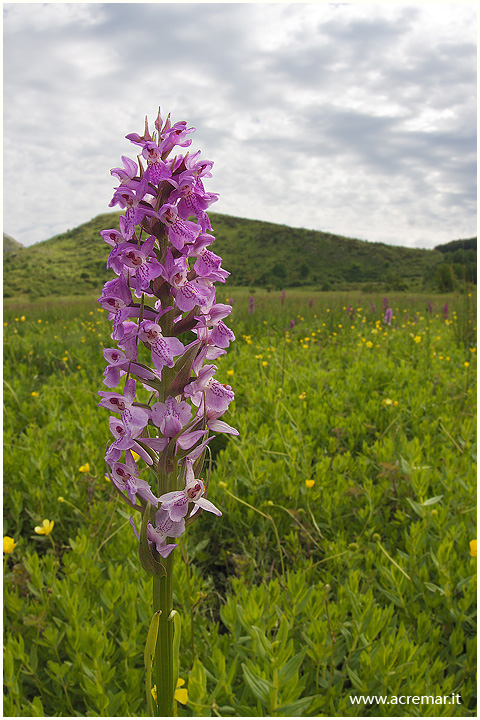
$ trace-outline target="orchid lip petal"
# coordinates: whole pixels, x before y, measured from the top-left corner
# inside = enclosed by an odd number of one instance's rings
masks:
[[[208,500],[205,498],[201,497],[193,502],[200,507],[205,510],[213,513],[218,516],[222,515],[221,511]]]

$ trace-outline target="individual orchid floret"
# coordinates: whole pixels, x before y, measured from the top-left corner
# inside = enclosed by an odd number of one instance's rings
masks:
[[[185,530],[185,522],[183,518],[177,522],[172,521],[167,511],[160,509],[155,513],[155,529],[150,522],[147,526],[147,537],[148,541],[154,543],[157,551],[163,558],[167,558],[171,551],[178,546],[175,544],[166,544],[167,538],[177,538],[181,536]]]
[[[151,141],[147,141],[143,144],[142,155],[147,161],[147,170],[145,171],[144,178],[155,185],[157,185],[165,180],[170,180],[171,177],[169,164],[163,161],[161,151],[157,144]]]
[[[177,307],[183,312],[189,312],[198,304],[201,308],[210,306],[214,299],[215,294],[215,290],[208,281],[196,279],[188,280],[189,274],[187,260],[185,257],[178,258],[174,260],[171,251],[167,249],[166,256],[162,272],[162,277],[170,283],[172,287],[172,294],[175,300]]]
[[[111,416],[109,419],[109,427],[111,432],[115,439],[109,447],[105,456],[106,462],[111,465],[119,460],[123,451],[130,450],[136,453],[148,464],[152,465],[153,461],[150,455],[141,446],[135,439],[142,433],[142,428],[127,427],[122,420]]]
[[[235,336],[233,332],[227,327],[223,321],[219,321],[213,328],[211,334],[211,339],[214,344],[221,348],[227,348],[229,345],[229,343],[235,340]]]
[[[145,216],[159,218],[157,211],[144,199],[145,194],[150,194],[148,183],[144,177],[138,184],[136,190],[129,186],[123,185],[116,189],[109,205],[111,207],[117,204],[126,209],[125,215],[124,228],[123,232],[129,241],[132,237],[135,230],[135,226],[141,222]]]
[[[160,528],[153,528],[152,523],[147,523],[147,539],[149,543],[155,544],[156,550],[165,560],[177,546],[176,544],[166,544],[166,537]],[[141,540],[135,525],[133,517],[129,517],[129,521],[137,540]],[[164,513],[167,517],[167,521],[174,527],[176,525],[180,525],[180,523],[173,523],[168,519],[168,514]]]
[[[161,327],[157,324],[151,321],[145,320],[140,323],[138,337],[150,347],[152,362],[157,370],[161,370],[165,364],[168,367],[173,367],[175,363],[174,357],[183,354],[185,348],[178,338],[174,337],[163,337]]]
[[[177,145],[183,147],[188,147],[192,141],[191,139],[185,139],[188,134],[195,131],[195,128],[187,128],[187,124],[186,121],[179,121],[172,126],[163,130],[160,134],[162,141],[159,145],[163,156],[168,155],[171,150]]]
[[[197,336],[205,342],[209,342],[220,348],[227,348],[230,342],[235,341],[235,335],[225,324],[222,319],[228,315],[231,311],[231,306],[222,304],[216,304],[205,313],[200,316],[195,316],[199,323],[193,329],[197,332]]]
[[[195,152],[197,153],[185,155],[184,162],[185,166],[190,175],[191,175],[195,178],[197,190],[203,193],[205,192],[203,184],[201,180],[202,177],[212,177],[212,173],[209,171],[212,169],[214,162],[207,160],[197,160],[198,157],[201,151]]]
[[[133,280],[132,284],[136,291],[139,298],[142,291],[147,291],[152,280],[159,276],[163,268],[152,251],[155,243],[155,236],[152,235],[138,248],[130,244],[122,248],[120,257],[127,269],[129,275]]]
[[[132,301],[132,295],[125,278],[122,274],[119,278],[106,282],[102,291],[102,295],[98,301],[103,308],[109,311],[109,319],[113,321],[113,327],[112,338],[116,340],[120,340],[123,334],[123,330],[122,323],[129,317],[129,307]]]
[[[172,521],[177,522],[184,518],[187,514],[189,502],[195,505],[189,516],[196,513],[200,508],[213,513],[218,516],[222,515],[221,511],[203,496],[205,489],[203,481],[195,478],[192,463],[187,460],[186,467],[186,485],[184,490],[167,493],[163,495],[158,499],[161,504],[161,508],[167,512]]]
[[[219,417],[224,413],[222,412],[213,410],[212,408],[205,408],[203,397],[197,409],[196,417],[203,420],[206,416],[206,424],[208,429],[214,432],[234,435],[238,436],[240,432],[223,421],[219,420]]]
[[[172,244],[177,250],[182,251],[186,243],[192,243],[202,230],[202,227],[191,221],[181,218],[178,213],[176,206],[172,204],[167,203],[160,208],[159,217],[164,224],[167,230],[168,238]]]
[[[126,280],[122,275],[120,277],[106,282],[102,291],[102,295],[99,299],[99,302],[103,308],[110,312],[109,319],[113,319],[118,310],[128,307],[132,301],[132,296]]]
[[[234,398],[234,394],[229,385],[221,385],[213,376],[216,369],[216,365],[206,365],[200,372],[197,378],[186,386],[184,390],[184,395],[191,398],[194,405],[199,405],[204,394],[207,409],[211,409],[222,414],[227,410],[229,404]]]
[[[138,172],[138,168],[137,164],[128,157],[123,156],[121,157],[124,167],[122,168],[115,168],[110,171],[111,175],[116,176],[122,184],[128,186],[130,180],[132,180],[137,176]]]
[[[100,232],[101,235],[104,241],[113,248],[116,248],[120,244],[127,242],[126,238],[116,229],[107,229]]]
[[[142,429],[147,425],[150,414],[146,409],[137,406],[133,404],[135,399],[136,391],[136,385],[134,379],[129,379],[125,384],[124,393],[123,395],[113,392],[98,391],[102,399],[98,406],[105,407],[111,411],[121,413],[121,418],[123,423],[128,430]]]
[[[115,486],[121,491],[126,493],[131,503],[135,504],[137,495],[146,502],[150,502],[152,505],[157,506],[158,500],[153,494],[149,484],[144,480],[138,477],[138,469],[130,451],[126,451],[126,463],[114,462],[112,466],[111,479]]]
[[[151,418],[154,425],[158,427],[163,436],[172,437],[179,433],[191,420],[192,410],[189,404],[184,401],[179,402],[173,397],[169,396],[164,403],[158,402],[152,405],[151,410]]]
[[[108,387],[112,388],[117,386],[122,376],[128,371],[129,361],[124,352],[114,348],[106,348],[103,352],[104,357],[108,364],[103,374],[104,376],[104,384]]]
[[[225,282],[231,273],[221,268],[221,258],[217,255],[205,247],[198,249],[197,255],[197,259],[194,265],[194,269],[198,276],[217,282]],[[204,234],[202,237],[209,237]]]
[[[171,194],[169,199],[171,203],[178,200],[177,209],[178,213],[181,218],[186,219],[191,216],[195,216],[204,233],[208,229],[212,229],[208,216],[205,211],[214,202],[218,201],[218,194],[199,192],[197,179],[187,173],[182,173],[177,183],[177,187]]]

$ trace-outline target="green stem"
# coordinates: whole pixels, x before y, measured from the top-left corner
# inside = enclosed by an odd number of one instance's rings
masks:
[[[166,570],[166,575],[161,577],[153,576],[153,606],[154,612],[161,610],[154,661],[154,668],[157,692],[157,717],[174,717],[174,689],[173,666],[173,623],[170,617],[173,607],[173,552],[162,563]]]
[[[158,717],[174,717],[174,683],[178,679],[173,677],[173,622],[170,617],[173,609],[173,552],[165,560],[159,556],[155,557],[164,567],[167,573],[163,576],[153,576],[153,612],[160,611],[158,631],[154,660],[154,673],[157,691],[157,700],[156,705]],[[176,489],[176,472],[166,474],[158,466],[158,496]],[[164,383],[165,389],[168,383]]]

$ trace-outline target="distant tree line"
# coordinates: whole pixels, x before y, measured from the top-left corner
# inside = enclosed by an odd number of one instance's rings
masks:
[[[443,291],[452,291],[459,282],[465,282],[477,285],[477,237],[472,238],[456,240],[433,248],[442,253],[445,257],[445,261],[439,265],[436,271],[435,278],[436,283],[439,289]]]

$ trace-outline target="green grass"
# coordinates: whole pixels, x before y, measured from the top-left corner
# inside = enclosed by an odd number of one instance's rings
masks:
[[[256,310],[248,313],[249,290],[228,287],[217,292],[218,301],[234,299],[230,324],[238,339],[218,362],[217,378],[233,387],[237,396],[224,419],[240,431],[240,437],[220,436],[213,441],[209,497],[223,512],[221,519],[204,512],[188,530],[175,557],[175,605],[182,618],[180,673],[190,694],[186,707],[178,703],[179,716],[475,716],[476,578],[468,542],[476,537],[476,391],[475,298],[468,295],[431,296],[396,293],[387,297],[395,313],[391,328],[383,323],[382,295],[287,290],[283,303],[279,293],[255,289]],[[4,714],[12,716],[140,716],[144,714],[143,651],[150,618],[151,581],[138,565],[136,541],[128,523],[129,513],[104,477],[104,450],[109,439],[108,412],[98,407],[104,364],[101,349],[110,345],[110,324],[93,297],[31,302],[8,300],[4,312],[4,530],[18,545],[4,563]],[[350,695],[446,695],[461,694],[460,705],[352,705]],[[49,537],[36,536],[33,528],[45,518],[56,521]],[[446,301],[450,305],[447,322],[441,313]]]

